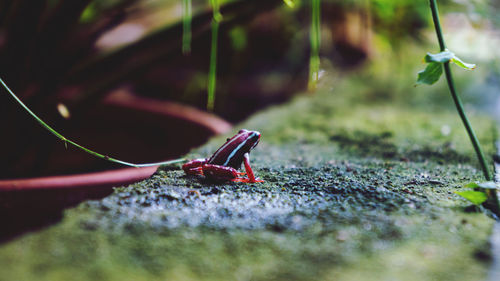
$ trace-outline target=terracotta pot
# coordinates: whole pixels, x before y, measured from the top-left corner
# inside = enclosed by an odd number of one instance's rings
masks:
[[[0,180],[0,210],[14,209],[25,207],[27,212],[31,212],[35,209],[48,211],[72,205],[88,198],[98,198],[107,195],[112,192],[112,187],[130,184],[148,178],[156,172],[158,166],[141,168],[127,168],[100,172],[80,174],[21,179]]]
[[[94,150],[127,161],[136,163],[161,161],[179,157],[187,152],[193,147],[201,145],[214,135],[224,133],[231,129],[231,125],[225,121],[213,115],[188,106],[165,101],[159,101],[136,96],[124,90],[120,90],[112,93],[94,110],[84,117],[85,123],[80,125],[69,137],[77,142]],[[85,194],[91,196],[97,190],[104,187],[108,191],[110,186],[117,186],[143,179],[154,173],[155,167],[141,169],[124,167],[92,156],[72,147],[67,148],[54,138],[54,144],[50,155],[43,166],[43,174],[50,175],[60,175],[82,171],[103,170],[113,168],[121,168],[115,171],[87,173],[79,173],[69,176],[54,176],[26,179],[20,179],[0,180],[0,193],[3,206],[9,202],[3,199],[16,200],[11,194],[22,194],[24,198],[29,192],[37,193],[72,194],[72,190],[78,192],[85,190]],[[50,195],[43,204],[50,203]],[[73,198],[68,198],[68,203],[74,202]],[[81,199],[86,196],[75,196]]]

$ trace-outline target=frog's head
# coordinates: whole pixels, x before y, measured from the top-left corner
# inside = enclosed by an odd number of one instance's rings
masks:
[[[241,129],[235,137],[241,141],[239,142],[245,142],[242,147],[242,151],[248,152],[257,146],[258,142],[259,144],[261,134],[257,131],[252,131],[244,129]]]

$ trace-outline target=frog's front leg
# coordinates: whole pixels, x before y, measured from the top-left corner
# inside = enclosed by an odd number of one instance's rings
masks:
[[[182,166],[182,168],[187,175],[203,175],[203,168],[202,170],[203,165],[205,165],[207,161],[207,159],[197,159],[190,161]]]
[[[242,156],[244,156],[244,165],[246,173],[248,178],[237,178],[232,181],[245,182],[251,183],[260,182],[264,182],[264,181],[257,178],[256,178],[250,165],[250,162],[249,153],[246,153]]]

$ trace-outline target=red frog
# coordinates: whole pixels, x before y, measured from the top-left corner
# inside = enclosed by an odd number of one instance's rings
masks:
[[[234,137],[230,138],[208,159],[195,159],[181,166],[187,175],[203,175],[207,178],[214,181],[228,181],[252,183],[263,181],[255,177],[253,172],[250,166],[249,153],[259,142],[261,134],[257,131],[250,131],[242,128]],[[240,175],[244,175],[246,173],[240,173],[236,170],[241,167],[242,161],[244,164],[247,176],[248,177],[240,177]]]

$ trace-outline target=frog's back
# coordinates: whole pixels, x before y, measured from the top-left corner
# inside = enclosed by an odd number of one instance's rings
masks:
[[[256,146],[259,141],[260,137],[260,133],[256,131],[240,130],[238,134],[227,140],[212,156],[207,163],[210,164],[225,166],[231,167],[236,169],[240,168],[243,161],[243,155],[249,151]]]

